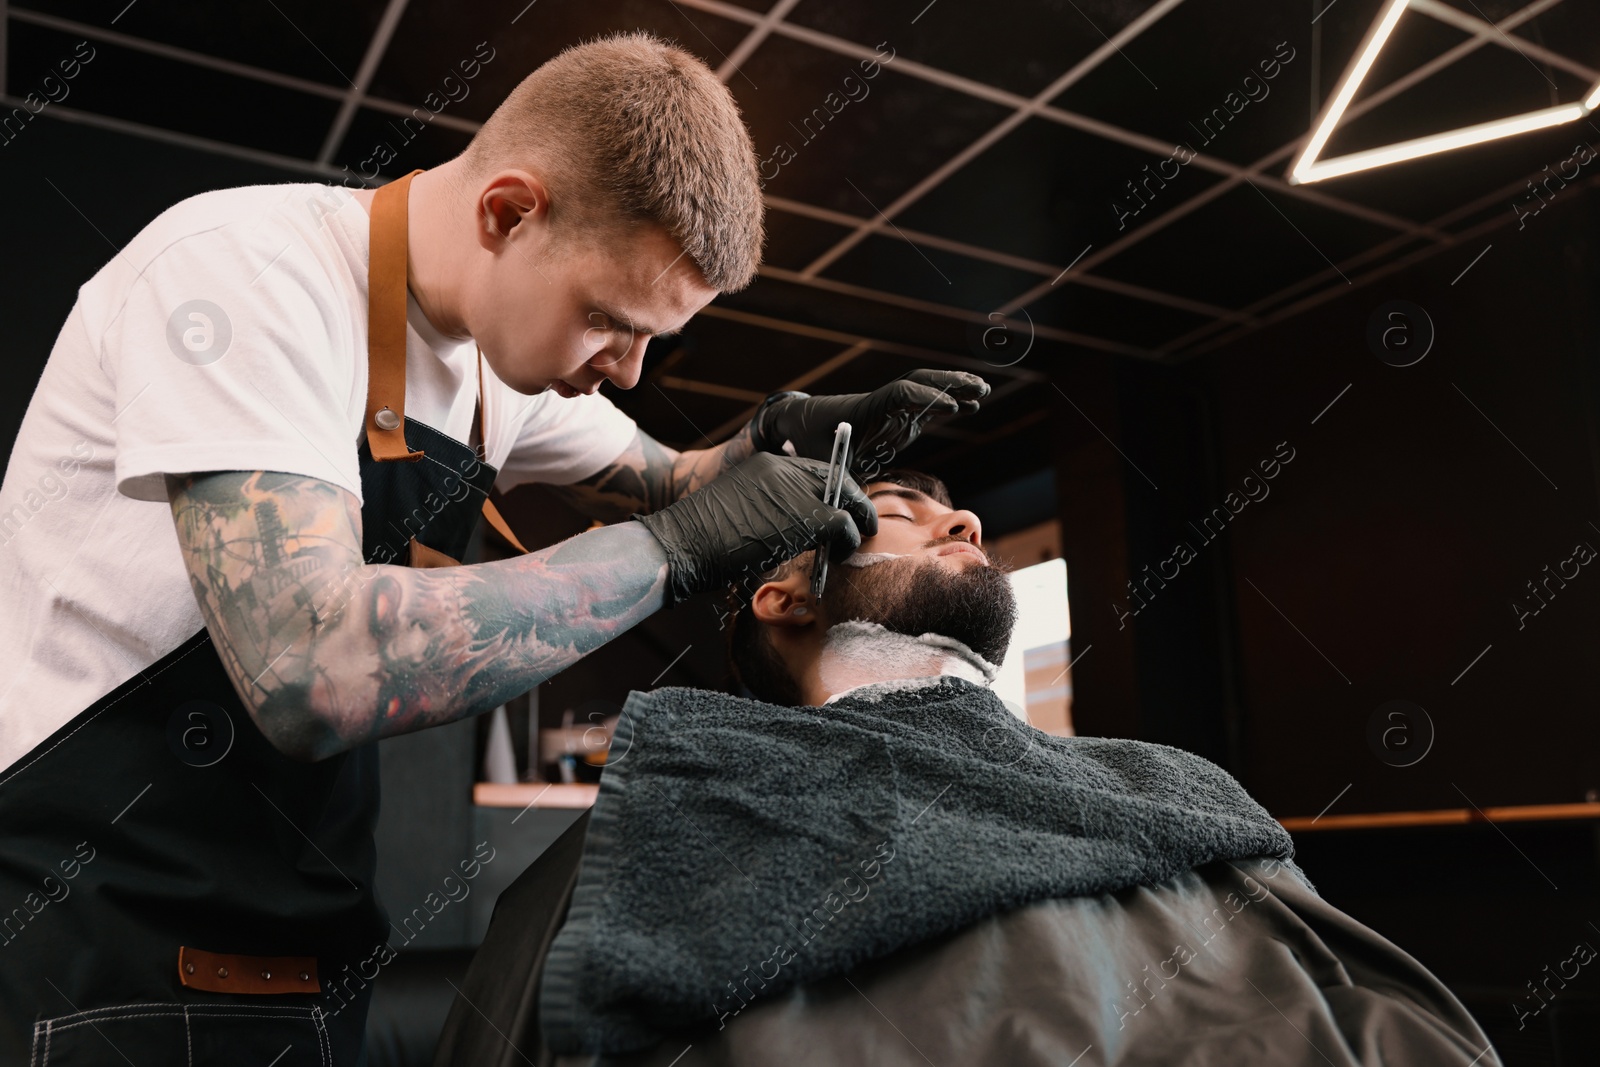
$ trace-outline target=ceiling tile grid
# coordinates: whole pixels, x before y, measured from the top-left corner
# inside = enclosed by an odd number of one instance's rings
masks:
[[[97,60],[54,107],[79,120],[273,163],[332,181],[354,172],[390,178],[455,156],[498,101],[529,71],[564,47],[616,29],[648,29],[705,59],[734,92],[752,133],[767,197],[769,240],[761,278],[744,292],[721,296],[679,337],[653,346],[641,387],[617,400],[663,440],[684,446],[727,431],[774,388],[864,389],[919,365],[967,366],[1000,386],[984,425],[933,436],[930,456],[1015,433],[1029,441],[1047,402],[1041,370],[1085,352],[1162,361],[1183,360],[1329,297],[1396,263],[1450,249],[1510,220],[1518,187],[1600,131],[1582,122],[1303,186],[1284,176],[1385,0],[1011,0],[975,5],[943,0],[494,0],[466,10],[445,0],[392,0],[336,5],[300,0],[238,9],[191,2],[107,6],[82,0],[37,0],[5,9],[5,100],[15,108],[82,39],[92,42]],[[1336,155],[1580,99],[1600,77],[1600,7],[1580,0],[1412,0],[1323,154]]]

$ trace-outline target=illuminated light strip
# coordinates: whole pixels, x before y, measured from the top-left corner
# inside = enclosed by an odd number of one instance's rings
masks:
[[[1539,110],[1507,119],[1496,120],[1440,134],[1423,137],[1380,148],[1354,153],[1315,164],[1300,178],[1302,182],[1315,181],[1376,167],[1565,123],[1584,117],[1590,110],[1577,103]]]
[[[1356,58],[1346,71],[1336,92],[1325,107],[1316,131],[1289,172],[1288,181],[1292,184],[1302,183],[1331,134],[1408,5],[1409,0],[1391,0],[1370,30]]]
[[[1582,103],[1556,106],[1326,160],[1317,159],[1399,20],[1410,5],[1410,0],[1390,0],[1375,22],[1320,117],[1314,133],[1285,177],[1290,184],[1304,184],[1561,124],[1583,118],[1600,106],[1600,83],[1596,83]]]

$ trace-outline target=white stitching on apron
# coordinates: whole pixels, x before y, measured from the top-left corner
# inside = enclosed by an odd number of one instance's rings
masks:
[[[310,1022],[314,1012],[321,1010],[315,1006],[219,1005],[194,1004],[152,1005],[148,1002],[136,1002],[130,1004],[91,1009],[47,1021],[43,1024],[51,1032],[104,1022],[153,1017],[194,1016],[204,1018],[241,1018],[260,1019],[275,1015],[295,1016]],[[108,1012],[124,1012],[90,1019],[81,1017]],[[126,1008],[155,1008],[159,1009],[127,1013]],[[231,1010],[217,1011],[212,1008],[225,1008]],[[66,1018],[77,1021],[65,1022]]]
[[[48,1021],[36,1021],[34,1029],[34,1041],[30,1056],[30,1067],[45,1067],[48,1062],[50,1025]],[[39,1060],[41,1029],[44,1038],[43,1059]]]
[[[29,766],[48,755],[55,748],[69,740],[72,736],[91,723],[121,700],[131,696],[142,687],[136,687],[102,709],[89,719],[75,728],[67,735],[59,740],[52,746],[21,765],[13,767],[4,777],[0,777],[0,785],[3,785],[19,774]],[[187,653],[155,672],[157,676],[172,667],[192,653],[206,646],[206,642],[203,641]],[[153,684],[150,679],[146,679],[146,685]]]
[[[325,1025],[325,1014],[319,1006],[313,1006],[312,1011],[317,1030],[320,1057],[325,1067],[331,1067],[331,1048]]]

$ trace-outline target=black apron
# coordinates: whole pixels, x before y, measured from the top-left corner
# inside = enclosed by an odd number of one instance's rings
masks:
[[[311,764],[288,758],[267,742],[238,698],[205,628],[87,708],[0,775],[0,1064],[63,1067],[75,1064],[325,1066],[358,1064],[372,983],[392,958],[387,913],[374,897],[374,830],[379,808],[378,749],[375,742]],[[407,191],[418,170],[378,190],[372,206],[369,282],[369,395],[365,434],[359,445],[365,561],[428,567],[453,564],[464,555],[481,509],[506,533],[486,496],[497,472],[474,449],[404,416]]]

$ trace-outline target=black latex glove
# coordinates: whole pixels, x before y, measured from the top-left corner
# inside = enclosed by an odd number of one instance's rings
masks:
[[[830,461],[835,429],[840,421],[851,423],[850,465],[853,474],[862,479],[878,473],[918,437],[927,423],[936,418],[975,412],[991,387],[977,375],[956,371],[920,369],[869,393],[814,396],[795,391],[770,395],[750,422],[752,437],[758,452],[782,453],[785,441],[792,442],[796,456]]]
[[[823,504],[828,463],[758,452],[698,490],[653,513],[633,515],[660,541],[669,559],[668,603],[678,603],[702,590],[726,586],[743,577],[764,572],[805,551],[826,542],[835,561],[857,550],[863,538],[877,534],[877,511],[854,481],[846,476],[837,509]]]

